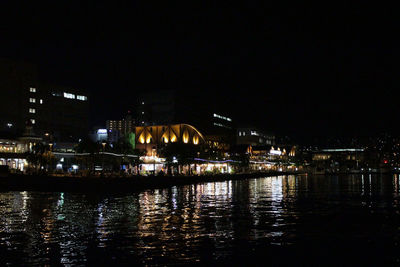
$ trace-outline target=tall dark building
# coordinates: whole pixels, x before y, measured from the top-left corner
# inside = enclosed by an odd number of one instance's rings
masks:
[[[137,121],[139,126],[160,125],[177,124],[186,123],[192,125],[204,135],[207,141],[233,143],[235,135],[232,117],[227,114],[223,109],[223,105],[211,97],[198,91],[184,90],[166,90],[162,91],[145,93],[140,96],[137,111]]]
[[[55,141],[75,141],[87,134],[88,128],[89,104],[87,94],[77,89],[43,84],[38,81],[38,76],[36,67],[30,64],[0,59],[0,91],[2,103],[0,106],[0,132],[20,136],[24,131],[27,124],[32,125],[35,134],[39,136],[46,134],[53,136]]]

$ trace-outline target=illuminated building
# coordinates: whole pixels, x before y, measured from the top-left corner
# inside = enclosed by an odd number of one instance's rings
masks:
[[[118,131],[120,136],[127,136],[131,133],[134,132],[135,122],[130,112],[131,111],[128,111],[128,115],[124,118],[120,120],[107,120],[106,123],[106,129],[109,131]]]
[[[196,90],[165,90],[163,91],[144,93],[138,98],[137,109],[137,125],[141,126],[160,125],[166,125],[188,123],[203,133],[205,141],[211,146],[217,149],[228,150],[230,145],[234,144],[235,137],[234,128],[234,122],[231,116],[228,115],[221,104],[213,97],[202,93]]]
[[[54,141],[69,140],[67,141],[76,140],[87,134],[88,127],[89,107],[89,100],[87,94],[75,88],[71,88],[42,84],[37,81],[37,72],[35,66],[26,63],[14,62],[6,60],[0,60],[0,90],[2,93],[0,109],[0,132],[7,133],[17,136],[21,136],[28,122],[33,126],[35,133],[39,136],[49,133]]]
[[[136,148],[142,150],[146,151],[148,156],[153,155],[153,149],[156,149],[169,143],[177,143],[198,145],[205,144],[205,140],[203,136],[197,129],[190,125],[186,124],[176,124],[174,125],[168,125],[146,126],[140,126],[136,127],[135,132],[135,138]]]

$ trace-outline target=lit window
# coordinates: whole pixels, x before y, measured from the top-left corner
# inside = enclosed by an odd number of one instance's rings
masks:
[[[29,102],[32,103],[36,103],[36,99],[34,98],[29,98]]]
[[[75,95],[73,94],[64,92],[63,94],[64,98],[73,99],[75,99]]]
[[[36,110],[33,108],[29,108],[29,113],[36,113]]]
[[[242,132],[239,131],[239,136],[242,136]]]
[[[30,119],[31,123],[34,124],[35,124],[35,119]]]
[[[30,87],[30,92],[35,93],[36,92],[36,88]]]
[[[213,116],[217,118],[229,121],[232,121],[231,118],[230,118],[216,114],[214,112]]]
[[[43,100],[41,98],[40,100],[40,104],[43,104]]]
[[[87,97],[86,96],[78,95],[77,96],[77,100],[86,101],[87,101]]]

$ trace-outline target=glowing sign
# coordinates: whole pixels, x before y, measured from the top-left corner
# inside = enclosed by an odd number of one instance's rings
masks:
[[[97,134],[107,134],[107,129],[98,129],[97,132]]]

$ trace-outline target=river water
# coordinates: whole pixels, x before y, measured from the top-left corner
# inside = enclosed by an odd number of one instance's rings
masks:
[[[241,266],[252,263],[260,263],[264,265],[354,265],[400,265],[400,184],[398,176],[355,175],[351,176],[283,176],[182,186],[164,189],[148,190],[142,192],[104,195],[61,192],[0,192],[0,265],[139,265],[216,264]]]

